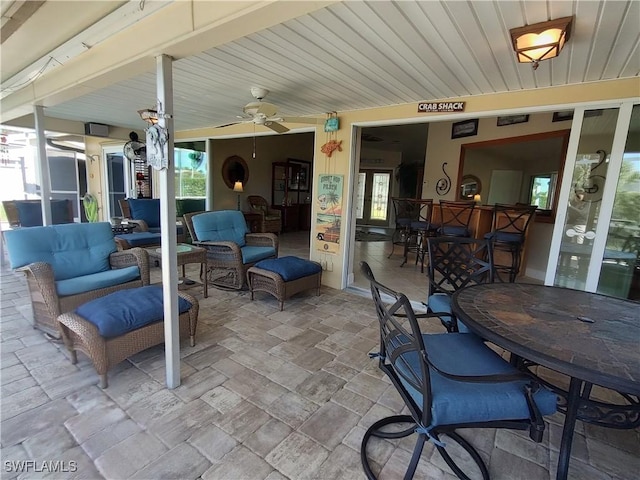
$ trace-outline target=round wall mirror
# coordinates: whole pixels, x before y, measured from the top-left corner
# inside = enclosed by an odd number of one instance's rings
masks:
[[[224,162],[222,168],[222,176],[225,183],[230,189],[234,189],[234,184],[238,181],[242,182],[243,186],[246,186],[249,178],[249,169],[247,164],[244,159],[235,155],[227,158]]]
[[[467,200],[473,200],[475,194],[481,194],[481,187],[482,187],[480,179],[474,175],[464,175],[460,187],[460,198]]]

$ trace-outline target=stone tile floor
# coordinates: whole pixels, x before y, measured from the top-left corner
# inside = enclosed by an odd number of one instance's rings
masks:
[[[370,423],[402,410],[400,398],[366,353],[375,349],[379,335],[372,301],[351,292],[323,288],[320,297],[306,291],[287,301],[281,313],[274,298],[261,294],[252,303],[247,292],[224,292],[212,288],[206,300],[199,289],[192,290],[200,299],[200,315],[195,348],[182,344],[182,385],[171,391],[164,386],[164,348],[152,348],[120,364],[109,373],[109,388],[101,390],[92,364],[80,353],[78,365],[72,365],[62,345],[49,340],[30,326],[30,306],[24,278],[3,267],[1,274],[0,346],[1,352],[1,434],[2,478],[217,479],[364,479],[360,461],[360,440]],[[563,415],[550,416],[543,443],[534,444],[525,433],[505,430],[478,429],[467,432],[467,436],[480,451],[494,479],[554,479]],[[572,479],[633,479],[640,469],[640,445],[638,431],[619,431],[578,424],[569,473]],[[381,479],[400,479],[413,449],[413,438],[397,442],[377,440],[369,454]],[[431,444],[426,445],[416,479],[455,479]],[[15,472],[19,460],[35,460],[29,471]],[[71,472],[48,472],[44,462],[54,462]]]

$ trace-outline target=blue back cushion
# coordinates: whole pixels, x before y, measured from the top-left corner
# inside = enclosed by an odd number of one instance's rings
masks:
[[[160,199],[128,199],[128,202],[132,219],[144,220],[150,228],[160,228]]]
[[[138,288],[121,290],[88,302],[77,308],[75,313],[97,326],[102,337],[114,337],[164,319],[163,295],[162,286],[145,286]],[[180,314],[186,312],[192,306],[190,302],[179,296],[178,310]]]
[[[43,226],[41,201],[37,200],[16,200],[15,203],[18,213],[21,227]],[[72,223],[73,219],[70,214],[70,209],[69,200],[51,200],[52,224]]]
[[[110,224],[106,222],[99,223],[77,223],[17,229],[4,232],[8,252],[12,268],[18,268],[36,262],[46,262],[52,266],[56,281],[110,270],[109,255],[117,250]]]
[[[245,244],[245,236],[249,231],[244,216],[241,211],[233,210],[223,210],[221,211],[207,212],[202,214],[196,215],[192,218],[194,230],[199,241],[211,241],[215,242],[224,241],[229,241],[237,244],[242,248]]]

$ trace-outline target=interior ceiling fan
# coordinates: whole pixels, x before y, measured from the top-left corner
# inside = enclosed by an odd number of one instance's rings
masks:
[[[262,101],[265,96],[269,93],[269,90],[259,87],[251,87],[251,93],[257,101],[251,102],[243,107],[244,116],[238,116],[241,120],[227,124],[218,126],[217,128],[224,127],[240,123],[252,123],[255,125],[262,125],[278,133],[284,133],[290,130],[281,123],[291,123],[316,124],[324,122],[324,118],[310,117],[277,116],[278,108],[276,105]]]

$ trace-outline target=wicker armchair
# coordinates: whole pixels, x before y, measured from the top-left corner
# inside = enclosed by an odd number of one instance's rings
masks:
[[[227,289],[242,289],[246,284],[246,271],[258,261],[268,258],[276,258],[278,254],[278,237],[272,233],[250,233],[242,212],[234,210],[207,212],[196,212],[184,215],[184,222],[193,240],[193,244],[207,249],[207,281],[218,288]]]
[[[58,225],[24,228],[4,232],[11,267],[25,273],[33,307],[34,326],[56,338],[60,336],[59,325],[57,319],[60,314],[71,311],[86,302],[121,289],[138,287],[150,284],[148,257],[147,252],[140,248],[118,251],[108,222]]]
[[[261,219],[259,225],[259,231],[263,233],[269,232],[279,234],[282,227],[281,211],[279,210],[270,208],[268,202],[263,197],[255,195],[249,195],[247,198],[253,213],[257,213],[261,215]]]

